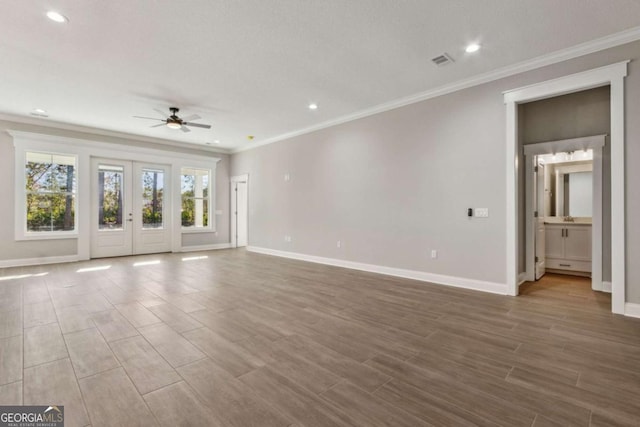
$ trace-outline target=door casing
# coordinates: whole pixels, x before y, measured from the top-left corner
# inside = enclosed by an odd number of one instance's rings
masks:
[[[235,176],[230,178],[230,189],[231,207],[230,211],[231,235],[231,247],[234,248],[248,245],[249,241],[248,237],[249,227],[249,210],[248,199],[249,177],[247,173],[243,175]],[[244,200],[238,200],[238,185],[245,185],[245,193],[239,195],[244,196]],[[244,228],[244,234],[239,228]]]
[[[172,244],[171,171],[170,165],[148,163],[127,160],[98,158],[93,157],[91,161],[91,218],[90,222],[91,230],[91,258],[96,258],[170,252],[172,248]],[[122,229],[110,230],[99,230],[98,225],[98,169],[100,165],[116,167],[121,168],[124,174],[123,189]],[[163,172],[163,205],[162,210],[163,228],[143,228],[142,211],[142,194],[141,187],[143,170],[157,170]]]

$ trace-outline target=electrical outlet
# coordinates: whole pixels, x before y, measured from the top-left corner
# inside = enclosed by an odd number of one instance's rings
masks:
[[[437,259],[438,255],[438,251],[434,249],[435,250],[431,250],[431,258],[433,259]]]
[[[291,242],[292,240],[291,236],[287,235],[285,235],[284,238],[285,242]]]
[[[341,248],[341,242],[339,239],[337,242],[337,248]]]
[[[489,217],[489,209],[487,208],[475,208],[475,217],[481,218],[485,218]]]
[[[284,175],[284,181],[286,182],[290,181],[290,175],[291,174],[287,173],[285,174]]]

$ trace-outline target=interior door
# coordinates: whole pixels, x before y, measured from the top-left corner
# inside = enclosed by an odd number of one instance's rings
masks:
[[[91,257],[95,258],[166,252],[171,250],[170,186],[168,181],[170,174],[170,166],[120,160],[93,158],[92,163],[92,184]]]
[[[247,181],[235,181],[231,183],[231,238],[233,247],[240,247],[247,246],[248,242],[248,190]]]
[[[92,162],[91,199],[92,230],[91,235],[91,257],[95,258],[131,255],[133,251],[133,219],[131,210],[133,201],[132,182],[132,162],[127,161],[93,158]]]
[[[248,200],[247,195],[247,182],[237,182],[237,204],[236,208],[237,216],[237,247],[247,246],[248,242],[248,231],[247,204]]]
[[[545,173],[544,164],[539,164],[535,170],[534,188],[535,194],[535,209],[538,213],[537,218],[535,215],[534,217],[536,233],[535,252],[535,280],[539,280],[546,272],[545,246],[545,204],[546,196]],[[537,158],[535,163],[538,163]]]

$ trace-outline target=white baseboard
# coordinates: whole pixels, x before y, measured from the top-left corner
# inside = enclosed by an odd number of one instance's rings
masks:
[[[180,253],[181,252],[185,252],[206,251],[211,250],[226,249],[231,248],[231,244],[229,243],[221,243],[219,244],[204,245],[200,245],[181,247]]]
[[[626,316],[640,318],[640,304],[634,303],[625,303],[625,309],[624,313]]]
[[[526,281],[526,274],[527,273],[523,272],[518,275],[518,287]]]
[[[611,282],[603,281],[602,283],[602,287],[601,291],[605,292],[612,293],[612,284]]]
[[[0,268],[17,267],[39,265],[60,263],[75,262],[80,260],[80,255],[68,255],[66,256],[40,257],[36,258],[15,259],[9,260],[0,260]]]
[[[375,265],[343,260],[316,256],[284,251],[252,246],[247,246],[247,251],[304,261],[346,268],[411,279],[438,284],[486,292],[503,295],[507,295],[507,288],[506,284],[436,274],[426,272]]]

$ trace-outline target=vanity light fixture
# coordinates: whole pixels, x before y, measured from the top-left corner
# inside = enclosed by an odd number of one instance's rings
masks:
[[[63,15],[58,12],[54,11],[51,10],[46,13],[46,16],[51,20],[58,23],[65,23],[69,21],[67,17]]]

